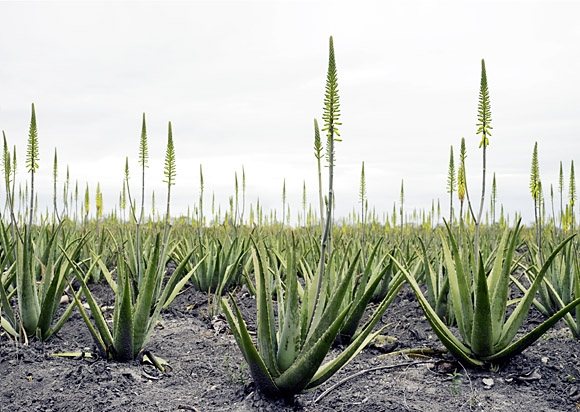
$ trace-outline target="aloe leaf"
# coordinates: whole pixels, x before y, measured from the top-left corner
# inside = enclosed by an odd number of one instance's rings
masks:
[[[73,299],[79,309],[79,312],[85,323],[96,344],[99,351],[101,355],[106,356],[109,345],[112,344],[112,337],[107,328],[108,336],[108,340],[104,333],[101,333],[100,328],[98,329],[93,325],[77,294],[73,294]],[[96,319],[94,323],[101,324]],[[92,313],[96,313],[95,312],[91,309]],[[102,314],[97,315],[102,317]],[[93,318],[97,318],[94,315]]]
[[[185,271],[185,267],[188,263],[188,261],[194,251],[192,249],[183,261],[182,260],[171,276],[165,287],[161,300],[163,303],[163,309],[166,309],[170,305],[199,267],[208,256],[205,255],[199,259],[194,267],[184,276],[180,277],[182,272]]]
[[[457,246],[450,228],[447,225],[447,228],[453,249],[453,256],[446,241],[443,236],[441,238],[443,251],[447,269],[454,311],[460,333],[467,345],[471,346],[471,333],[473,322],[473,308],[470,283],[466,277]]]
[[[483,259],[480,255],[479,266],[475,282],[474,310],[473,317],[473,324],[471,340],[471,348],[474,354],[478,357],[491,355],[493,348],[492,309],[490,306],[490,299],[485,271],[483,265]]]
[[[364,314],[368,304],[372,298],[376,288],[380,281],[382,272],[373,277],[372,274],[372,265],[384,238],[381,238],[375,245],[367,262],[361,279],[357,287],[357,291],[354,297],[352,307],[345,320],[345,322],[340,331],[341,338],[343,338],[345,343],[349,341],[355,335],[361,319]],[[356,260],[351,264],[356,264]]]
[[[288,257],[286,260],[287,264],[286,275],[286,282],[287,286],[285,308],[283,317],[279,316],[279,322],[281,322],[281,330],[277,356],[277,360],[278,366],[281,372],[287,370],[295,360],[300,349],[300,328],[301,324],[298,291],[298,286],[296,267],[296,253],[294,245],[287,250]]]
[[[5,317],[0,316],[0,327],[4,329],[8,334],[17,339],[19,335],[16,331],[12,326],[10,322],[4,318]]]
[[[113,334],[114,342],[114,348],[116,352],[114,355],[115,359],[122,362],[133,360],[136,353],[134,349],[134,340],[133,335],[134,331],[133,312],[132,297],[130,281],[126,268],[122,259],[118,263],[118,276],[119,285],[115,301]]]
[[[436,303],[439,295],[439,284],[436,273],[432,266],[428,256],[426,248],[422,240],[419,237],[419,241],[422,253],[423,260],[425,268],[427,272],[425,282],[427,289],[428,299],[432,307],[436,307]]]
[[[515,336],[528,313],[530,307],[534,299],[536,293],[542,281],[547,270],[556,256],[560,251],[575,235],[571,235],[563,241],[553,250],[551,254],[545,262],[540,271],[535,278],[532,284],[523,297],[519,304],[507,320],[504,325],[501,337],[497,344],[493,346],[495,352],[499,352],[509,345]]]
[[[488,357],[481,358],[486,361],[499,363],[508,359],[520,353],[532,344],[544,334],[549,329],[554,325],[568,313],[572,310],[580,305],[580,297],[579,297],[558,311],[544,322],[522,337],[501,350]]]
[[[580,266],[578,263],[578,253],[575,247],[574,249],[574,267],[575,277],[574,292],[574,296],[580,297]],[[580,306],[576,306],[575,314],[576,324],[575,322],[576,327],[574,329],[576,332],[575,337],[580,339]]]
[[[257,245],[252,248],[257,294],[257,320],[258,350],[267,368],[273,376],[279,376],[276,357],[278,350],[276,336],[276,328],[273,310],[273,304],[271,300],[270,279],[266,279],[267,267],[263,259],[264,252],[259,251]]]
[[[249,366],[251,374],[257,387],[262,392],[270,396],[280,396],[280,391],[274,382],[270,373],[265,363],[253,343],[241,314],[232,296],[230,299],[234,306],[235,316],[226,298],[222,298],[222,307],[236,341],[242,352]]]
[[[49,282],[49,285],[42,285],[45,291],[40,304],[40,314],[38,324],[38,332],[40,340],[46,340],[59,328],[50,330],[50,326],[54,319],[60,304],[60,299],[63,294],[66,283],[66,276],[68,275],[70,263],[60,258],[56,264],[47,264],[46,271],[52,275],[43,277],[43,282]],[[77,256],[80,246],[78,245],[73,252],[73,256]],[[59,322],[59,327],[65,322]],[[52,256],[48,260],[53,261]],[[71,310],[66,312],[70,315]],[[70,304],[69,309],[74,305]]]
[[[16,274],[18,294],[18,304],[21,321],[25,332],[29,337],[35,334],[40,314],[40,308],[35,275],[32,269],[32,262],[35,257],[32,248],[30,237],[26,233],[22,242],[17,242],[17,261]]]
[[[6,292],[5,286],[1,278],[0,280],[0,307],[5,313],[7,319],[1,318],[6,322],[8,322],[11,326],[12,330],[18,329],[18,324],[15,316],[11,306],[9,302],[9,297]],[[7,272],[12,272],[15,268],[15,263],[9,268],[8,268]],[[10,285],[10,282],[5,283]]]
[[[557,303],[559,308],[563,308],[566,304],[562,299],[559,294],[551,283],[546,279],[544,279],[544,283],[545,283],[553,298]],[[574,336],[578,336],[578,329],[573,317],[570,312],[565,314],[563,319],[568,326]]]
[[[337,357],[321,366],[314,375],[304,390],[311,390],[322,384],[352,360],[358,354],[377,336],[385,329],[388,325],[372,333],[371,332],[381,318],[387,308],[392,302],[404,283],[404,278],[401,273],[393,281],[391,287],[367,323],[361,328],[361,332],[353,339],[346,349],[341,352]]]
[[[59,331],[66,322],[72,313],[76,304],[74,297],[63,313],[54,325],[45,332],[43,339],[46,340],[50,338],[53,334]],[[94,260],[90,267],[89,266],[85,280],[87,280],[96,264]],[[83,292],[81,287],[75,294],[74,289],[71,288],[72,295],[80,296]],[[63,276],[63,283],[68,284],[67,276]],[[64,292],[57,295],[62,296]]]
[[[113,279],[112,273],[111,272],[106,265],[102,260],[103,259],[98,258],[98,255],[93,252],[92,251],[93,258],[97,263],[105,279],[115,294],[117,293],[117,284]]]
[[[310,338],[309,343],[300,353],[293,364],[284,372],[278,377],[273,378],[275,383],[283,395],[292,395],[300,392],[306,387],[324,359],[338,332],[342,323],[348,312],[350,305],[348,305],[339,315],[334,317],[334,321],[320,334],[317,333]]]
[[[129,285],[130,281],[128,275],[122,278],[127,285],[122,286],[129,291],[123,291],[123,299],[128,299],[129,308],[132,314],[132,318],[127,318],[128,326],[131,330],[132,334],[131,345],[133,348],[133,357],[144,348],[144,346],[150,320],[150,314],[152,310],[158,278],[162,277],[158,271],[159,263],[163,254],[160,234],[158,233],[153,244],[153,254],[146,270],[140,286],[134,307],[133,308],[132,298]],[[118,266],[126,267],[124,263],[119,262]],[[119,260],[125,258],[119,256]]]
[[[302,320],[301,324],[300,335],[302,344],[305,340],[308,332],[309,322],[309,317],[313,310],[313,305],[312,298],[313,300],[316,287],[316,281],[312,282],[313,277],[312,274],[312,270],[307,260],[303,258],[300,261],[300,265],[304,280],[305,285],[303,290],[302,297],[301,313],[300,315]]]
[[[328,299],[327,305],[320,310],[320,319],[315,323],[311,323],[311,328],[307,335],[306,339],[302,348],[301,355],[309,351],[311,346],[321,337],[334,321],[340,312],[341,307],[347,290],[350,285],[356,269],[356,262],[360,256],[360,249],[356,255],[354,260],[347,272],[342,278],[335,291]],[[351,302],[347,304],[349,307],[353,304]]]
[[[75,276],[80,285],[91,312],[97,328],[94,327],[89,318],[77,293],[72,293],[74,299],[83,319],[95,341],[98,345],[102,353],[106,353],[110,345],[113,345],[113,338],[106,321],[100,309],[100,308],[87,286],[80,269],[76,263],[71,260],[67,253],[63,250],[65,256],[72,265],[75,270]],[[88,277],[89,273],[87,272],[86,276]],[[72,285],[69,284],[72,290]]]
[[[499,340],[505,320],[506,313],[511,266],[513,255],[518,237],[520,221],[519,219],[511,235],[509,246],[507,251],[505,250],[508,240],[510,232],[508,228],[505,229],[497,249],[493,267],[487,281],[488,289],[491,294],[491,321],[492,319],[491,329],[493,332],[493,342],[494,344]]]
[[[326,307],[329,291],[329,285],[333,283],[329,280],[334,276],[335,270],[335,258],[333,260],[334,252],[329,259],[327,264],[325,266],[324,261],[319,262],[319,266],[315,273],[315,275],[312,279],[312,284],[315,285],[320,284],[320,294],[317,295],[317,287],[309,288],[309,294],[308,299],[310,308],[310,312],[308,318],[311,320],[308,323],[304,340],[305,342],[311,333],[318,325],[322,316],[325,307]],[[322,276],[322,280],[319,280],[320,276]]]

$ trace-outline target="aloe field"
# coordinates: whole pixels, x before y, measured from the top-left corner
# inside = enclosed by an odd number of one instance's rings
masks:
[[[2,411],[153,411],[157,410],[234,411],[534,410],[553,411],[580,410],[580,261],[578,251],[574,163],[566,179],[561,164],[559,188],[546,199],[539,168],[537,143],[532,150],[529,186],[535,221],[526,226],[518,216],[496,211],[496,179],[487,175],[487,157],[493,157],[491,97],[483,59],[473,131],[477,136],[482,167],[477,182],[467,160],[465,139],[460,140],[459,150],[450,149],[447,183],[448,211],[427,210],[411,215],[404,209],[404,184],[392,214],[377,215],[367,199],[364,162],[359,173],[358,203],[348,217],[335,216],[334,180],[341,140],[341,111],[334,41],[330,38],[322,117],[313,121],[313,166],[317,171],[317,199],[311,204],[304,198],[297,224],[291,224],[284,185],[281,211],[267,213],[254,204],[246,210],[244,173],[238,178],[228,206],[223,209],[204,204],[204,179],[200,168],[200,196],[187,215],[172,215],[172,189],[178,176],[179,155],[174,145],[172,123],[168,123],[163,179],[167,191],[156,214],[146,207],[147,170],[149,159],[146,116],[142,115],[141,139],[136,144],[139,170],[130,170],[128,156],[117,206],[105,214],[100,186],[93,199],[89,191],[57,181],[59,165],[56,149],[53,164],[53,204],[42,211],[38,204],[40,126],[32,103],[25,160],[18,157],[9,137],[3,132],[2,174],[5,203],[0,216],[0,366]],[[26,169],[26,180],[18,179],[18,167]]]

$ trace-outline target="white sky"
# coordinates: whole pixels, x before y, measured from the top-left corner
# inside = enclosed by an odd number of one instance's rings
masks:
[[[480,191],[481,152],[476,130],[481,58],[485,58],[490,92],[494,132],[488,150],[488,189],[496,172],[498,201],[510,215],[521,211],[526,223],[534,216],[529,187],[529,173],[534,142],[538,140],[541,176],[549,209],[551,183],[557,198],[559,163],[564,162],[566,198],[570,163],[573,159],[580,174],[580,23],[580,2],[574,1],[345,1],[65,2],[0,2],[0,129],[5,131],[10,147],[16,144],[22,183],[31,104],[35,102],[40,146],[40,200],[52,199],[52,167],[55,146],[59,156],[59,192],[69,165],[73,185],[77,180],[82,194],[88,182],[93,200],[97,181],[102,185],[105,211],[115,208],[123,182],[125,157],[129,157],[133,195],[137,194],[140,179],[137,161],[142,112],[147,116],[150,162],[147,172],[147,209],[150,205],[151,190],[155,190],[157,208],[161,210],[167,193],[162,182],[168,120],[172,122],[177,158],[177,181],[172,192],[172,215],[179,215],[195,205],[199,196],[199,165],[204,169],[206,212],[213,192],[224,212],[234,191],[234,176],[246,170],[246,209],[259,198],[265,212],[276,207],[281,218],[283,179],[294,220],[302,207],[302,186],[306,180],[308,202],[317,205],[316,162],[313,153],[313,118],[321,119],[328,58],[328,37],[334,37],[342,113],[342,142],[336,146],[336,185],[337,217],[359,208],[358,198],[361,164],[364,160],[369,204],[380,214],[398,208],[401,179],[405,186],[405,210],[431,210],[432,200],[440,200],[443,216],[448,216],[447,176],[450,145],[458,156],[461,136],[467,139],[468,180],[473,199]]]

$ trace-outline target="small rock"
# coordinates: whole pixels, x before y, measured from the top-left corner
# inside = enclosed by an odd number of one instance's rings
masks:
[[[489,389],[494,386],[494,380],[491,378],[483,378],[482,381],[485,386],[485,389]]]
[[[544,364],[547,364],[549,359],[549,358],[545,356],[541,358],[541,362]]]

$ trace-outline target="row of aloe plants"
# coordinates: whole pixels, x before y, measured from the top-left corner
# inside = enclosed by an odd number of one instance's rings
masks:
[[[131,196],[128,165],[125,169],[124,185],[130,212],[130,223],[97,221],[93,227],[87,219],[79,226],[62,215],[52,224],[33,225],[35,206],[34,179],[38,164],[38,142],[33,105],[26,164],[30,175],[30,200],[24,220],[16,214],[14,190],[15,157],[8,151],[5,139],[3,161],[8,213],[0,218],[0,258],[4,268],[0,284],[1,326],[12,338],[25,341],[32,337],[45,340],[56,334],[75,308],[81,313],[101,356],[122,362],[146,357],[162,370],[163,366],[157,357],[147,351],[147,343],[163,310],[167,308],[187,284],[208,293],[208,317],[223,311],[259,390],[267,395],[288,398],[322,384],[347,363],[385,328],[376,325],[405,282],[409,283],[437,336],[453,355],[468,366],[494,366],[522,351],[563,317],[576,339],[579,335],[580,272],[573,235],[562,239],[561,230],[524,231],[518,220],[513,228],[482,225],[485,191],[486,149],[489,143],[491,115],[485,65],[482,60],[478,131],[483,151],[482,193],[478,207],[472,207],[466,180],[464,156],[458,173],[458,192],[467,197],[467,219],[449,223],[433,232],[432,227],[404,228],[392,235],[374,223],[367,226],[363,163],[360,194],[363,218],[361,227],[334,227],[334,187],[335,143],[340,141],[340,110],[334,48],[331,37],[323,119],[327,140],[323,155],[318,124],[315,120],[315,154],[321,176],[321,158],[326,157],[328,173],[328,195],[323,199],[322,182],[319,178],[320,225],[294,229],[281,227],[249,229],[234,220],[232,227],[202,229],[170,220],[171,188],[176,177],[175,151],[169,122],[164,181],[167,185],[167,207],[163,221],[144,223],[145,170],[148,160],[146,125],[144,115],[138,156],[141,171],[140,203]],[[257,337],[252,338],[231,292],[243,283],[255,294],[257,302]],[[115,299],[112,327],[91,292],[91,282],[107,282]],[[544,323],[516,339],[529,308],[534,305],[548,317]],[[324,363],[332,344],[342,343],[340,355]],[[59,310],[60,297],[67,294],[72,298],[64,310]],[[509,292],[515,288],[521,292],[521,297],[510,301]],[[178,262],[174,271],[167,272],[168,261]],[[427,297],[422,293],[421,283],[426,285]],[[547,233],[537,242],[539,231]]]

